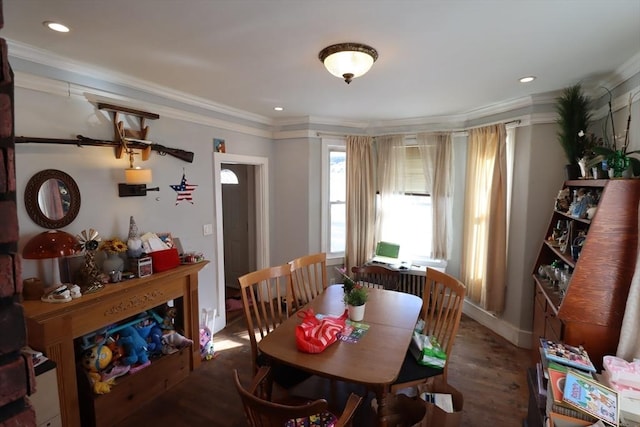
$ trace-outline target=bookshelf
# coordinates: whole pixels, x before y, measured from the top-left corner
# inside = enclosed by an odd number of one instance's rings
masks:
[[[582,189],[599,195],[596,213],[591,220],[575,218],[561,210],[553,210],[533,271],[534,291],[534,300],[532,339],[532,360],[534,364],[540,359],[539,344],[540,337],[585,347],[598,371],[602,369],[602,356],[609,354],[615,354],[630,284],[635,266],[638,242],[638,203],[640,199],[640,180],[630,179],[614,179],[610,180],[580,180],[566,181],[561,189],[569,189],[570,193]],[[573,259],[570,243],[565,249],[549,239],[560,222],[572,231],[569,243],[582,231],[586,236],[578,259]],[[564,292],[544,275],[539,274],[539,266],[551,265],[555,260],[573,272]]]

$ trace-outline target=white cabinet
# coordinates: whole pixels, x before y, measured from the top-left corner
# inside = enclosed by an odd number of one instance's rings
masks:
[[[62,427],[60,412],[60,405],[58,393],[57,375],[55,365],[55,363],[50,360],[35,368],[36,374],[36,392],[29,396],[28,398],[36,414],[36,423],[38,427]]]

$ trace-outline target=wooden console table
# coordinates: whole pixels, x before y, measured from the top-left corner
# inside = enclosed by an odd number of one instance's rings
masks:
[[[200,353],[198,344],[199,318],[198,295],[198,272],[209,262],[202,262],[195,264],[185,265],[146,277],[107,285],[101,290],[67,303],[55,304],[38,301],[23,301],[27,325],[29,346],[43,352],[56,363],[61,411],[62,425],[70,427],[81,427],[74,346],[74,339],[172,300],[179,313],[176,319],[176,327],[184,330],[184,335],[194,340],[194,346],[184,350],[189,353],[184,357],[188,362],[188,367],[185,371],[185,376],[200,364]],[[137,375],[153,367],[153,364],[141,371]],[[144,402],[154,396],[145,396]]]

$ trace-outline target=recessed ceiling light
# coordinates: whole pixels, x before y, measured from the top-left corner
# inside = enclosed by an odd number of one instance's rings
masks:
[[[277,111],[282,111],[285,109],[282,107],[274,107],[274,110]]]
[[[523,83],[527,83],[531,82],[537,78],[534,76],[527,76],[519,79],[519,82]]]
[[[59,23],[51,21],[46,21],[42,24],[46,27],[54,31],[59,32],[65,33],[70,31],[69,27]]]

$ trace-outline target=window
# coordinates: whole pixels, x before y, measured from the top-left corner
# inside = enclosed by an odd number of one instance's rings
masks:
[[[323,194],[322,245],[323,251],[327,252],[328,257],[333,258],[344,257],[346,246],[346,150],[344,140],[336,139],[323,139],[323,161],[322,170],[323,176],[322,180]]]
[[[396,243],[400,245],[399,259],[424,264],[431,260],[432,245],[432,205],[431,198],[426,189],[427,185],[420,152],[418,146],[405,146],[404,151],[404,193],[383,197],[378,197],[380,221],[380,240]]]
[[[329,207],[330,205],[329,214],[330,240],[329,253],[344,253],[346,245],[346,152],[343,150],[338,150],[332,149],[329,154]]]

